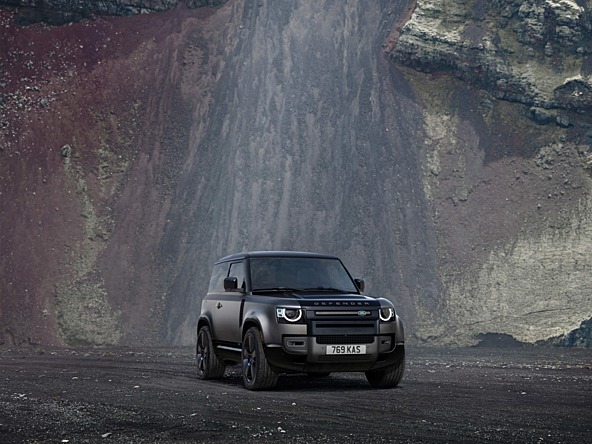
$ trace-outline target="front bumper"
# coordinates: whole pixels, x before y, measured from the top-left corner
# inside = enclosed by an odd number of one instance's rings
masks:
[[[353,354],[333,355],[327,354],[327,345],[335,345],[336,338],[308,336],[284,336],[281,345],[268,345],[265,350],[266,357],[269,363],[278,372],[362,372],[384,368],[394,365],[404,358],[404,342],[396,343],[394,335],[379,335],[369,336],[360,336],[340,337],[341,344],[364,344],[367,352],[363,354]]]

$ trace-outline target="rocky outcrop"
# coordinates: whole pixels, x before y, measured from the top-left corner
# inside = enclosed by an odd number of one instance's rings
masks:
[[[418,0],[411,19],[397,30],[396,44],[389,49],[390,55],[397,63],[430,73],[448,73],[482,88],[497,98],[516,102],[544,109],[553,108],[573,110],[584,112],[592,109],[592,80],[589,69],[592,41],[589,5],[584,7],[578,2],[567,0],[529,0],[525,1],[501,0],[486,2],[450,2],[439,0]]]
[[[590,2],[551,0],[460,2],[418,0],[409,19],[394,29],[386,51],[395,63],[406,71],[424,105],[425,157],[424,190],[432,205],[438,243],[441,296],[445,302],[439,322],[426,322],[419,336],[432,343],[473,344],[489,334],[531,344],[551,338],[558,343],[585,344],[586,327],[579,330],[578,340],[569,340],[582,321],[590,318],[592,311],[587,271],[592,265],[592,200],[590,118],[592,96],[590,64],[591,44]]]
[[[578,328],[565,334],[549,339],[549,340],[537,342],[537,345],[550,345],[564,347],[581,347],[592,348],[592,319],[589,319],[582,322]]]
[[[175,7],[181,3],[185,4],[190,8],[195,8],[207,6],[217,6],[228,0],[105,0],[101,1],[51,0],[0,0],[0,5],[20,7],[15,19],[19,24],[24,25],[40,22],[45,22],[52,25],[60,25],[99,15],[120,16],[126,16],[164,11]]]

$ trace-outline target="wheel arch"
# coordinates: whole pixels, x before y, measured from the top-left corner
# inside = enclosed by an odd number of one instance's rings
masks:
[[[198,333],[200,329],[204,326],[207,326],[209,329],[211,334],[212,332],[211,322],[210,319],[204,316],[203,316],[201,317],[200,317],[197,324],[196,333]]]
[[[260,331],[261,335],[262,342],[265,344],[265,332],[262,327],[260,320],[255,318],[250,318],[245,320],[242,327],[241,342],[249,328],[254,327],[255,327]]]

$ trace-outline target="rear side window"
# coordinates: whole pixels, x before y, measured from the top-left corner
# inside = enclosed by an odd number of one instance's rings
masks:
[[[228,276],[229,263],[221,263],[215,265],[210,280],[208,292],[224,292],[224,278]]]

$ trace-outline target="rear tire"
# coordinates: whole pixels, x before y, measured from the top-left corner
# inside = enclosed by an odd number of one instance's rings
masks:
[[[197,377],[204,380],[211,379],[217,379],[224,376],[225,368],[225,364],[216,356],[210,331],[208,326],[202,326],[199,330],[197,336],[196,352],[197,370]]]
[[[278,376],[276,372],[271,369],[266,359],[260,331],[255,326],[248,329],[243,338],[242,353],[242,373],[244,386],[249,390],[263,390],[272,389],[276,384],[278,380]]]
[[[365,373],[367,379],[370,385],[375,388],[394,388],[399,384],[403,376],[405,367],[405,358],[404,355],[399,363],[384,369],[369,371]]]

